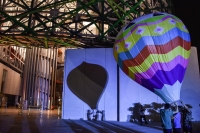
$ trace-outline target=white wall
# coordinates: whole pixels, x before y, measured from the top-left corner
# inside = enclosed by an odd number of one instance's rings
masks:
[[[8,94],[17,95],[21,95],[21,79],[20,74],[16,72],[8,67],[1,63],[0,64],[0,90],[1,88],[2,79],[3,69],[7,70],[6,80],[5,81],[5,85],[3,93]]]
[[[79,118],[87,119],[87,110],[91,108],[75,95],[71,92],[67,84],[67,77],[69,73],[83,62],[100,65],[101,66],[107,71],[108,75],[108,80],[104,91],[100,99],[99,98],[98,109],[101,110],[105,110],[106,114],[106,120],[117,120],[117,108],[116,110],[117,104],[117,91],[116,93],[117,85],[117,75],[117,66],[115,62],[114,58],[112,55],[112,49],[108,49],[102,48],[100,49],[81,49],[73,50],[75,49],[66,50],[65,57],[64,75],[63,84],[63,97],[62,118],[65,119],[81,119]],[[84,78],[87,78],[83,76],[83,80],[82,81],[78,80],[78,78],[73,80],[72,82],[77,82],[77,84],[82,84],[82,83],[79,82],[84,82]],[[84,85],[83,85],[83,89],[84,89]],[[92,74],[92,69],[91,72]]]
[[[63,84],[64,82],[63,93],[63,114],[62,119],[77,119],[82,118],[86,119],[86,112],[89,106],[75,96],[69,89],[66,83],[66,79],[69,72],[79,65],[84,61],[91,63],[98,64],[102,66],[107,70],[109,77],[108,83],[102,96],[99,103],[99,110],[105,110],[106,120],[116,120],[117,114],[117,77],[116,62],[113,56],[112,48],[102,49],[85,49],[71,50],[67,50],[65,57],[64,79]],[[126,75],[119,69],[119,79],[120,97],[119,106],[120,108],[119,113],[119,117],[120,121],[127,121],[132,112],[128,109],[133,106],[134,103],[150,104],[154,102],[160,104],[164,103],[161,98],[145,88],[141,86],[135,82]],[[198,64],[197,51],[195,47],[192,47],[188,66],[183,83],[181,90],[181,100],[186,104],[191,104],[193,107],[192,111],[194,120],[200,120],[200,89],[199,68]]]
[[[192,110],[194,121],[198,120],[199,122],[200,118],[200,105],[199,107],[200,101],[200,84],[199,71],[198,56],[196,47],[192,47],[187,71],[186,72],[185,76],[181,90],[181,99],[184,103],[189,104],[193,107]]]

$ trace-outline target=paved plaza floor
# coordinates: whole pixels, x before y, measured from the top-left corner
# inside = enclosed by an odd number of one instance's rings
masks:
[[[162,133],[161,123],[157,122],[151,122],[148,124],[141,125],[137,123],[126,122],[110,121],[96,121],[78,120],[74,120],[66,119],[68,120],[61,119],[60,115],[58,114],[58,110],[46,110],[41,112],[40,110],[32,109],[30,111],[26,110],[22,111],[19,109],[13,108],[9,108],[5,110],[4,108],[0,108],[0,133]],[[198,122],[194,122],[194,133],[200,133],[200,123]]]

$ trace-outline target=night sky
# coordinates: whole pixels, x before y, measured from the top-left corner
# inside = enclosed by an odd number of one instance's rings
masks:
[[[181,19],[188,29],[190,33],[191,38],[192,46],[196,46],[199,54],[198,55],[199,63],[200,61],[200,0],[173,0],[174,8],[174,13],[177,17]]]

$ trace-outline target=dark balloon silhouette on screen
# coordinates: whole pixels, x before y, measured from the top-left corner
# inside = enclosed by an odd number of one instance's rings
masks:
[[[107,72],[104,67],[100,66],[100,65],[84,62],[72,70],[69,74],[67,78],[67,84],[70,90],[79,98],[83,101],[90,106],[91,109],[97,109],[98,107],[98,103],[102,95],[107,84],[107,81],[108,77]]]

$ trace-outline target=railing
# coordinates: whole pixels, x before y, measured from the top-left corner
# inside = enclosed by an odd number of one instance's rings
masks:
[[[0,113],[2,113],[6,114],[7,106],[8,105],[7,102],[7,97],[0,97],[0,105],[1,109]]]

